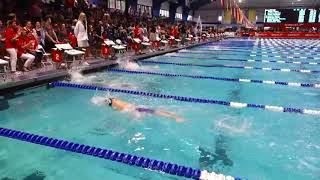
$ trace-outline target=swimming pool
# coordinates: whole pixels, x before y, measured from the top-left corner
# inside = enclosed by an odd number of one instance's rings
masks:
[[[319,116],[296,113],[289,113],[264,110],[257,108],[235,108],[209,104],[184,102],[173,100],[100,91],[58,87],[52,88],[42,87],[24,91],[1,100],[0,125],[4,127],[96,146],[184,165],[205,170],[251,179],[318,179],[320,168]],[[315,40],[305,40],[236,39],[212,43],[204,46],[156,57],[139,62],[140,67],[130,63],[125,66],[126,71],[116,71],[121,67],[83,76],[72,72],[72,82],[170,95],[234,102],[307,109],[319,110],[319,70],[318,64],[293,63],[294,62],[317,62],[319,41]],[[176,179],[171,176],[92,158],[82,156],[16,141],[0,138],[0,179],[6,177],[21,179],[39,170],[46,175],[46,179],[100,179],[104,178],[123,179]],[[95,102],[96,97],[103,97],[108,94],[131,103],[157,109],[173,112],[185,118],[186,122],[180,123],[164,118],[136,113],[120,113],[104,105]],[[314,86],[300,86],[294,83],[314,84]],[[221,78],[219,79],[201,78],[202,76]],[[164,74],[184,75],[186,76],[168,76]],[[238,79],[238,81],[227,81],[228,78]],[[293,57],[285,58],[287,52]],[[285,47],[300,48],[290,50]],[[309,71],[296,71],[292,70],[311,70]],[[280,61],[287,61],[292,63],[284,63]],[[278,84],[273,81],[286,83]],[[255,84],[252,80],[257,80]]]

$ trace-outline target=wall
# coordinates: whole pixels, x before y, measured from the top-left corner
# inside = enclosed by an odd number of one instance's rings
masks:
[[[178,13],[182,14],[182,6],[181,6],[177,8],[176,13]]]
[[[138,4],[148,6],[152,6],[152,0],[138,0]]]
[[[161,4],[161,9],[165,10],[169,10],[169,3],[167,2],[165,2]]]
[[[219,16],[223,16],[223,10],[197,10],[199,11],[195,11],[194,16],[194,18],[198,18],[199,14],[200,15],[202,22],[211,23],[215,23],[219,22],[218,19]]]
[[[217,23],[218,21],[218,16],[222,16],[223,18],[222,23],[225,24],[230,24],[230,22],[225,22],[224,20],[225,14],[223,10],[217,9],[212,9],[210,10],[199,10],[195,11],[194,16],[195,18],[198,18],[199,14],[203,22],[213,23]],[[264,13],[265,9],[259,8],[260,9],[256,9],[256,12],[257,20],[253,23],[257,22],[259,23],[264,22]],[[243,9],[243,11],[248,18],[249,15],[249,9]],[[234,20],[230,21],[233,22],[234,22]]]

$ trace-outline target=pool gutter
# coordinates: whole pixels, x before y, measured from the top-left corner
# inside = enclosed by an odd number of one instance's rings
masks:
[[[51,70],[53,71],[41,72],[36,73],[36,76],[28,77],[23,76],[19,77],[19,80],[10,82],[1,83],[0,86],[0,96],[29,88],[36,87],[42,85],[44,85],[50,82],[64,79],[64,78],[69,76],[67,70]],[[191,48],[207,44],[212,42],[216,42],[213,39],[212,41],[204,42],[190,45],[182,47],[174,48],[166,50],[160,51],[155,52],[142,55],[135,56],[134,55],[133,60],[139,61],[145,59],[157,56],[160,56],[169,53],[175,52],[180,50],[185,49]],[[84,67],[80,70],[85,74],[95,72],[102,70],[108,67],[116,66],[117,64],[115,61],[109,60],[108,61],[104,60],[98,60],[100,61],[96,61],[90,62],[90,66]]]

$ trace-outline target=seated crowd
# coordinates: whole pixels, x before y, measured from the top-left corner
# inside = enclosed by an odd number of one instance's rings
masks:
[[[105,45],[106,40],[113,42],[135,52],[135,54],[142,54],[141,48],[144,42],[149,43],[150,47],[147,51],[155,51],[161,49],[161,42],[167,46],[174,47],[178,43],[182,45],[198,39],[203,36],[200,27],[195,27],[194,23],[188,22],[172,22],[166,19],[145,17],[130,15],[126,15],[119,11],[110,11],[100,8],[93,8],[81,13],[78,18],[74,16],[68,19],[55,13],[49,14],[40,21],[29,20],[23,21],[17,20],[16,14],[9,14],[6,20],[6,24],[0,20],[0,59],[4,59],[6,55],[9,59],[11,72],[18,74],[22,71],[29,71],[41,67],[41,63],[46,53],[50,54],[55,45],[61,43],[69,43],[74,49],[85,50],[85,57],[96,57],[100,56],[109,57],[112,53],[112,49]],[[216,35],[211,28],[205,34],[212,36]],[[102,51],[104,45],[106,50]]]

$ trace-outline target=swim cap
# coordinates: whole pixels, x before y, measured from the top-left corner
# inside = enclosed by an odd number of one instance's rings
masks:
[[[112,106],[112,102],[113,98],[108,98],[104,101],[110,106]]]

